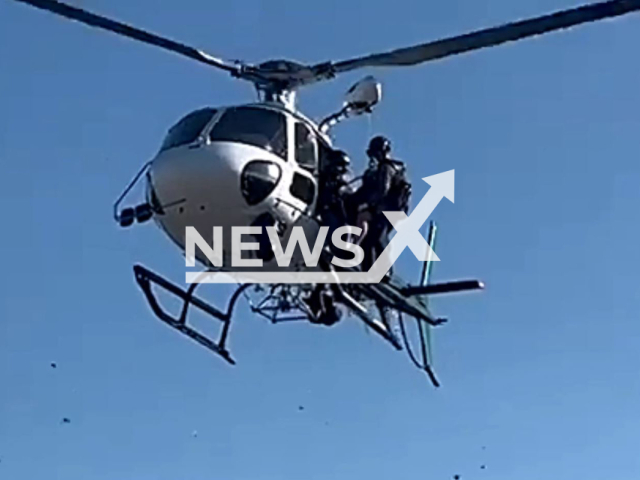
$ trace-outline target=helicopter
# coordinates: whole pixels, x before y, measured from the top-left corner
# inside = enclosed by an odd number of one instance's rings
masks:
[[[204,107],[187,114],[171,127],[154,157],[142,167],[114,204],[114,219],[123,229],[152,220],[184,254],[186,226],[207,233],[214,227],[273,225],[283,239],[288,238],[296,225],[308,230],[317,228],[319,203],[334,149],[328,131],[345,119],[369,114],[381,100],[381,84],[372,76],[365,77],[348,91],[342,108],[316,123],[296,108],[296,95],[300,89],[333,79],[341,74],[367,68],[413,66],[601,20],[622,16],[640,10],[640,0],[608,0],[426,43],[344,60],[308,64],[282,59],[270,60],[257,64],[221,59],[193,47],[59,1],[51,0],[14,0],[42,10],[169,51],[229,74],[233,78],[251,83],[258,94],[258,102],[237,105]],[[314,319],[306,301],[315,285],[241,283],[229,299],[224,311],[195,296],[196,282],[184,289],[141,265],[134,265],[135,277],[153,312],[163,322],[234,364],[226,345],[236,302],[243,297],[248,301],[252,311],[274,323]],[[426,373],[434,386],[440,386],[432,367],[431,328],[443,324],[447,320],[434,317],[429,307],[429,296],[482,289],[484,284],[476,279],[431,284],[430,277],[435,258],[435,253],[422,261],[418,283],[414,285],[391,274],[376,283],[341,284],[335,301],[400,351],[403,346],[388,324],[380,321],[372,311],[375,306],[392,309],[396,313],[404,346],[414,364]],[[191,307],[199,309],[222,323],[221,333],[217,341],[196,330],[186,321]],[[174,295],[184,302],[177,317],[163,309],[154,291],[154,286]],[[134,207],[120,208],[138,182],[144,182],[144,201]],[[408,339],[405,316],[414,320],[418,332],[420,353],[415,352]],[[432,254],[438,227],[431,221],[425,239]],[[209,272],[212,266],[201,254],[196,258]]]

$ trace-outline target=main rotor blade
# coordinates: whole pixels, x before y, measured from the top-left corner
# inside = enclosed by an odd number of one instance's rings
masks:
[[[535,18],[507,24],[462,35],[388,52],[369,55],[335,63],[331,66],[333,74],[365,67],[384,66],[409,66],[471,51],[493,46],[575,26],[581,24],[624,15],[636,11],[640,10],[640,0],[611,0],[558,12]]]
[[[122,23],[55,0],[15,0],[59,15],[95,27],[102,29],[177,53],[202,63],[234,73],[238,73],[241,67],[233,62],[229,62],[213,57],[202,51],[186,45],[136,28]]]

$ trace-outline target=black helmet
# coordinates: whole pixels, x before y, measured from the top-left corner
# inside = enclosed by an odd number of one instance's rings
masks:
[[[378,159],[382,159],[386,157],[391,151],[391,143],[389,139],[383,136],[375,136],[370,142],[367,150],[367,154],[371,157]]]

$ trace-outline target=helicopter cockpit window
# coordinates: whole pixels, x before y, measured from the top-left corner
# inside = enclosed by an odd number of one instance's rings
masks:
[[[216,109],[207,108],[195,111],[187,115],[170,129],[161,147],[161,151],[192,143],[196,141],[203,130],[216,113]]]
[[[315,186],[314,182],[310,179],[296,172],[294,175],[293,180],[290,187],[290,193],[296,198],[307,204],[311,204],[315,197]]]
[[[296,152],[295,157],[298,164],[303,168],[311,172],[315,171],[317,160],[317,147],[315,135],[311,131],[305,124],[299,122],[295,124],[295,144]]]
[[[210,134],[210,141],[225,141],[243,143],[266,149],[286,160],[287,156],[287,138],[286,131],[287,119],[284,113],[264,108],[248,107],[235,107],[227,110],[214,126]]]

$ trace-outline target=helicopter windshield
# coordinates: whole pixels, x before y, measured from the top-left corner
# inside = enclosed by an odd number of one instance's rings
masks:
[[[227,141],[243,143],[266,149],[286,160],[287,156],[286,117],[282,112],[265,108],[251,107],[236,107],[227,109],[210,133],[210,141]]]
[[[216,113],[216,110],[211,108],[204,108],[193,112],[187,115],[183,118],[175,125],[170,129],[161,147],[161,151],[192,143],[197,140],[203,130]]]

